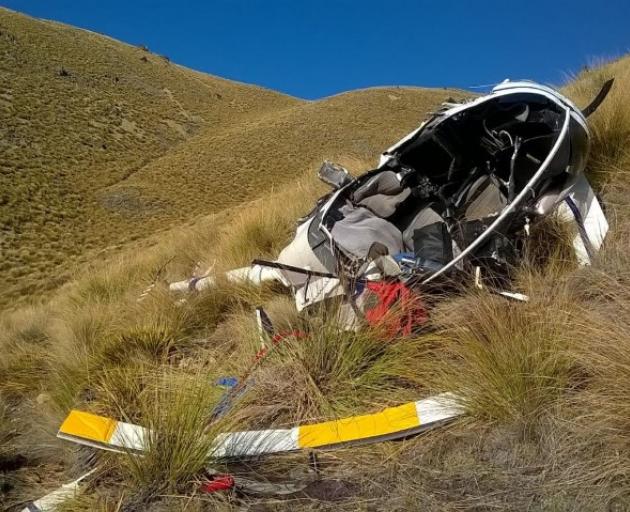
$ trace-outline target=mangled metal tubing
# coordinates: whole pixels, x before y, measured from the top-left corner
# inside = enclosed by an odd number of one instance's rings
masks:
[[[233,283],[247,283],[255,285],[259,285],[264,282],[277,281],[283,282],[281,276],[276,269],[270,268],[266,266],[256,265],[252,265],[247,267],[242,267],[225,272],[224,276],[227,281]],[[169,290],[177,292],[182,292],[197,291],[216,286],[217,282],[216,276],[212,275],[207,275],[203,277],[190,279],[172,283],[169,286]]]
[[[467,256],[484,242],[505,219],[522,201],[538,181],[555,157],[566,137],[571,117],[571,112],[569,108],[565,108],[565,116],[561,130],[551,150],[537,171],[514,199],[501,213],[484,232],[480,235],[457,256],[438,271],[434,273],[424,280],[423,284],[429,283],[453,267]]]
[[[447,104],[407,136],[383,152],[378,168],[354,178],[342,167],[325,162],[319,172],[335,190],[319,199],[311,213],[300,220],[293,239],[278,255],[276,262],[254,262],[252,266],[227,272],[228,281],[257,284],[275,279],[291,289],[299,311],[333,297],[341,297],[342,308],[351,309],[339,323],[349,330],[358,327],[361,317],[373,304],[363,284],[370,281],[398,282],[421,293],[430,293],[466,277],[475,266],[482,265],[487,282],[510,283],[510,272],[523,258],[523,248],[532,223],[554,212],[579,226],[573,245],[579,265],[589,264],[602,244],[609,225],[585,174],[590,136],[586,118],[603,100],[612,83],[607,83],[595,100],[583,112],[558,91],[537,83],[504,81],[486,95],[460,104]],[[214,275],[171,284],[173,290],[195,290],[217,284]],[[398,273],[373,272],[370,265],[387,254],[398,267]],[[509,290],[487,289],[514,300],[528,300],[525,295]]]

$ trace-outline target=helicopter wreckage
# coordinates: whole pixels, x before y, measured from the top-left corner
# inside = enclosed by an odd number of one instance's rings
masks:
[[[294,239],[282,250],[275,261],[254,260],[251,266],[226,272],[228,281],[258,284],[275,280],[291,290],[300,311],[333,297],[342,297],[342,324],[347,328],[357,328],[363,320],[376,323],[388,309],[411,301],[411,297],[472,279],[475,285],[516,300],[527,300],[527,296],[510,290],[510,272],[522,260],[525,243],[533,225],[554,213],[575,224],[574,252],[579,264],[589,264],[602,244],[608,228],[605,214],[585,174],[590,138],[586,119],[606,97],[613,81],[609,81],[590,105],[581,111],[570,100],[552,88],[528,81],[504,82],[494,88],[491,93],[462,104],[447,103],[418,128],[382,153],[378,167],[356,178],[342,167],[325,161],[318,174],[334,190],[318,200],[312,211],[299,221]],[[194,291],[215,285],[216,277],[210,273],[169,285],[172,291]],[[400,327],[405,334],[424,316],[416,310]]]
[[[294,238],[273,261],[255,260],[250,266],[226,272],[227,281],[257,284],[274,280],[292,291],[298,310],[305,310],[332,298],[342,301],[342,327],[358,329],[363,321],[379,323],[388,310],[401,305],[408,310],[405,318],[394,325],[394,332],[407,334],[424,321],[427,313],[412,299],[465,281],[515,300],[528,300],[526,296],[511,290],[511,272],[523,259],[525,245],[532,226],[553,214],[575,225],[573,247],[577,261],[583,265],[592,263],[609,229],[603,209],[585,174],[590,140],[587,118],[605,98],[613,83],[610,79],[587,108],[581,110],[555,89],[529,81],[503,82],[486,95],[464,103],[446,103],[421,126],[382,153],[378,168],[354,178],[344,167],[325,162],[318,174],[333,190],[318,200],[311,212],[299,221]],[[330,449],[361,443],[403,438],[452,420],[463,413],[456,393],[445,393],[373,413],[283,429],[220,433],[208,455],[217,459],[250,457],[301,450]],[[149,448],[152,432],[147,428],[75,410],[70,413],[59,429],[59,438],[102,449],[140,454]],[[207,492],[236,487],[260,493],[262,484],[214,474],[204,486]],[[77,490],[83,476],[31,505],[28,510],[52,510],[57,502]],[[169,285],[172,291],[192,292],[216,285],[216,276],[209,273]],[[262,309],[256,309],[261,339],[272,337],[274,328]],[[262,491],[279,494],[291,492],[269,484]],[[246,383],[233,384],[237,394]],[[218,414],[225,414],[226,402]]]

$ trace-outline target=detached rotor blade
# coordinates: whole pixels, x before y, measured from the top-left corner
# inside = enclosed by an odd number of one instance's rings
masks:
[[[610,91],[614,82],[614,78],[612,78],[606,81],[597,95],[589,105],[582,110],[582,114],[586,117],[588,117],[597,110],[600,105],[605,99]]]

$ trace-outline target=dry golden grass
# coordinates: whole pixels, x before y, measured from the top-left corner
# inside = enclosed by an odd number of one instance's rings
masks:
[[[604,183],[608,181],[625,181],[619,178],[627,176],[630,155],[628,145],[630,138],[630,111],[627,107],[627,92],[626,85],[630,79],[630,69],[627,56],[612,62],[604,63],[597,63],[594,67],[585,69],[578,75],[564,88],[564,92],[570,96],[579,106],[586,106],[597,93],[608,79],[614,78],[616,82],[605,101],[589,120],[589,125],[592,135],[592,143],[589,167],[592,173],[598,175],[599,180]]]
[[[456,389],[469,414],[475,417],[501,422],[519,423],[526,430],[570,389],[572,362],[567,353],[567,349],[575,338],[576,332],[570,327],[576,320],[569,300],[556,290],[547,296],[535,293],[528,304],[508,303],[503,298],[473,293],[463,301],[449,305],[447,327],[439,333],[441,357],[434,370],[439,389]],[[461,322],[462,315],[455,307],[464,309],[465,322]]]
[[[297,339],[290,337],[275,348],[266,359],[264,366],[256,373],[254,389],[243,399],[244,410],[239,412],[253,428],[263,428],[267,425],[289,425],[351,415],[369,411],[377,404],[382,407],[413,399],[423,392],[411,375],[416,367],[416,360],[421,358],[426,350],[422,340],[401,340],[397,342],[385,342],[380,331],[366,330],[359,333],[341,331],[332,314],[329,319],[316,318],[304,320],[293,328],[304,332],[305,336]]]
[[[445,91],[406,88],[357,91],[311,103],[261,88],[220,79],[180,67],[138,46],[131,46],[94,33],[0,9],[0,279],[3,283],[0,306],[20,298],[32,299],[72,279],[76,267],[103,257],[165,229],[209,213],[233,208],[297,177],[306,168],[316,167],[323,159],[348,154],[370,158],[418,124],[427,112],[452,93]]]
[[[96,34],[55,23],[40,21],[2,9],[0,13],[0,164],[0,249],[2,256],[3,301],[22,295],[31,295],[56,286],[68,279],[77,261],[85,261],[85,256],[142,236],[142,226],[128,217],[153,216],[158,205],[144,198],[138,188],[129,187],[107,194],[109,187],[123,182],[153,159],[158,158],[211,125],[226,127],[267,111],[292,105],[298,101],[279,94],[208,76],[182,68],[141,49]]]
[[[595,136],[591,163],[613,227],[602,254],[590,269],[577,269],[567,245],[566,228],[552,223],[538,228],[516,286],[533,299],[524,305],[474,290],[441,301],[432,312],[431,331],[416,337],[385,342],[379,332],[340,333],[333,323],[334,309],[298,315],[288,294],[271,286],[255,288],[224,283],[179,302],[167,292],[165,281],[184,278],[215,263],[217,270],[248,263],[255,256],[274,256],[290,237],[296,217],[306,212],[323,189],[304,170],[326,150],[370,156],[384,146],[351,150],[358,133],[380,145],[382,125],[363,125],[370,111],[381,122],[398,118],[395,130],[406,129],[426,101],[414,91],[353,93],[310,104],[291,100],[279,111],[271,92],[267,110],[250,118],[244,109],[243,148],[256,146],[255,136],[266,136],[255,165],[237,162],[250,184],[230,199],[209,198],[206,206],[187,206],[186,214],[172,213],[188,202],[203,204],[207,183],[193,181],[223,140],[234,140],[243,125],[226,125],[206,148],[207,127],[129,177],[145,195],[169,193],[176,185],[187,190],[164,209],[182,224],[159,232],[145,218],[147,238],[121,249],[117,257],[95,261],[80,270],[43,305],[25,306],[3,315],[0,333],[0,504],[14,509],[77,476],[84,453],[54,439],[55,428],[72,406],[149,426],[154,432],[148,456],[116,455],[99,458],[100,473],[78,498],[65,503],[63,510],[292,510],[623,510],[630,501],[630,274],[627,178],[630,111],[622,96],[630,81],[630,61],[626,58],[579,75],[565,90],[583,106],[609,74],[618,77],[610,101],[591,119]],[[202,496],[197,489],[208,461],[206,454],[216,430],[284,425],[371,411],[442,391],[458,391],[468,415],[457,423],[413,439],[319,454],[322,479],[308,493],[281,499]],[[284,340],[254,372],[250,390],[234,403],[225,423],[205,428],[223,391],[212,384],[218,375],[247,375],[259,346],[252,309],[263,304],[281,331],[302,330],[305,338]],[[239,465],[218,465],[219,470],[260,478],[310,480],[304,453]],[[256,197],[263,187],[273,191],[267,198],[219,212],[217,207]],[[131,55],[143,51],[89,35],[95,41]],[[295,128],[312,119],[313,145],[302,145],[306,132]],[[0,23],[34,24],[27,19],[3,12]],[[68,28],[38,24],[38,32],[75,33]],[[368,160],[342,161],[355,172],[368,169]],[[161,191],[150,180],[153,171],[165,177]],[[157,284],[142,302],[136,300],[150,283]],[[285,137],[282,147],[271,143],[279,133]],[[194,152],[204,155],[194,163],[188,160]],[[323,484],[335,480],[336,492]]]

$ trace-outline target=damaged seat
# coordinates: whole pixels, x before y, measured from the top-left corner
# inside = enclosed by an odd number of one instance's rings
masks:
[[[480,220],[498,214],[507,204],[507,199],[501,190],[497,180],[490,176],[486,175],[477,179],[464,194],[463,200],[459,210],[463,219],[468,221],[475,220]]]
[[[403,246],[402,233],[395,225],[377,215],[369,209],[362,206],[356,207],[351,204],[347,204],[339,209],[339,213],[343,216],[340,220],[336,221],[332,229],[332,235],[334,239],[339,241],[339,246],[348,254],[360,259],[367,259],[371,249],[376,242],[386,247],[390,256],[402,252]]]
[[[454,250],[458,250],[451,238],[446,222],[438,212],[436,203],[432,203],[419,211],[416,215],[412,217],[403,231],[403,241],[406,251],[412,252],[423,268],[439,269],[453,258]]]
[[[378,174],[369,180],[355,191],[352,198],[355,204],[366,207],[375,214],[384,219],[392,216],[396,212],[398,208],[410,195],[411,191],[407,188],[402,187],[399,177],[392,171],[387,171]]]

